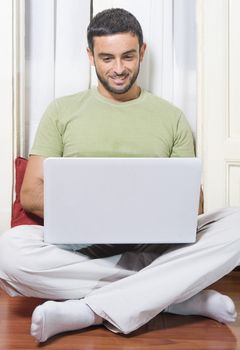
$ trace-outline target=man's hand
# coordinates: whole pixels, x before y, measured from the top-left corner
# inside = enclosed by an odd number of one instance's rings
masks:
[[[20,196],[21,205],[25,211],[30,212],[34,214],[43,218],[43,162],[45,158],[40,156],[30,156],[27,166],[21,189]]]

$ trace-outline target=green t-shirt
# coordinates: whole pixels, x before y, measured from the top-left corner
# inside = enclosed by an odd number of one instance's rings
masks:
[[[46,157],[141,157],[194,157],[194,150],[192,132],[182,112],[166,101],[148,92],[143,90],[138,98],[127,102],[114,102],[102,96],[95,87],[86,91],[57,99],[49,105],[39,125],[34,144],[31,150],[31,154]]]
[[[39,125],[31,154],[46,157],[170,157],[194,157],[194,150],[192,132],[182,112],[166,101],[143,90],[138,98],[127,102],[116,103],[100,95],[98,89],[95,88],[73,95],[60,98],[52,102],[46,111]],[[83,253],[95,257],[100,257],[117,254],[126,249],[133,249],[133,247],[123,245],[104,245],[73,244],[60,247],[71,250],[79,250]]]

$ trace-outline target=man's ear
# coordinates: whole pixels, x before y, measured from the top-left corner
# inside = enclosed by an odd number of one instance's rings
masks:
[[[147,46],[146,43],[143,43],[141,48],[140,51],[140,61],[142,61],[144,57],[145,51]]]
[[[90,64],[94,66],[95,65],[94,62],[94,56],[92,50],[88,47],[87,49],[87,53],[89,58]]]

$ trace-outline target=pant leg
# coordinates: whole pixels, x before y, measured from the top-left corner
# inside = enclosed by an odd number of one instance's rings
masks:
[[[202,215],[199,219],[199,231],[196,243],[172,248],[162,255],[157,258],[150,264],[135,274],[94,291],[85,298],[86,303],[99,315],[106,319],[108,324],[108,328],[122,332],[126,334],[135,330],[147,322],[171,304],[181,302],[189,298],[216,281],[232,270],[240,261],[240,209],[227,209],[208,215]]]
[[[12,296],[22,295],[50,299],[76,299],[84,297],[94,289],[103,287],[111,282],[129,276],[136,271],[117,265],[122,255],[117,255],[101,259],[92,259],[86,255],[75,252],[62,249],[54,245],[48,244],[43,241],[43,227],[32,225],[30,226],[18,226],[0,235],[0,287]]]

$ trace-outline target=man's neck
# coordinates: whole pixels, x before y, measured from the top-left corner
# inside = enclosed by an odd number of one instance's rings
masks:
[[[118,94],[112,93],[108,91],[99,83],[97,89],[98,87],[98,92],[103,96],[113,101],[118,102],[126,102],[138,98],[141,92],[141,88],[140,87],[136,85],[132,86],[130,90],[127,92],[123,94]]]

